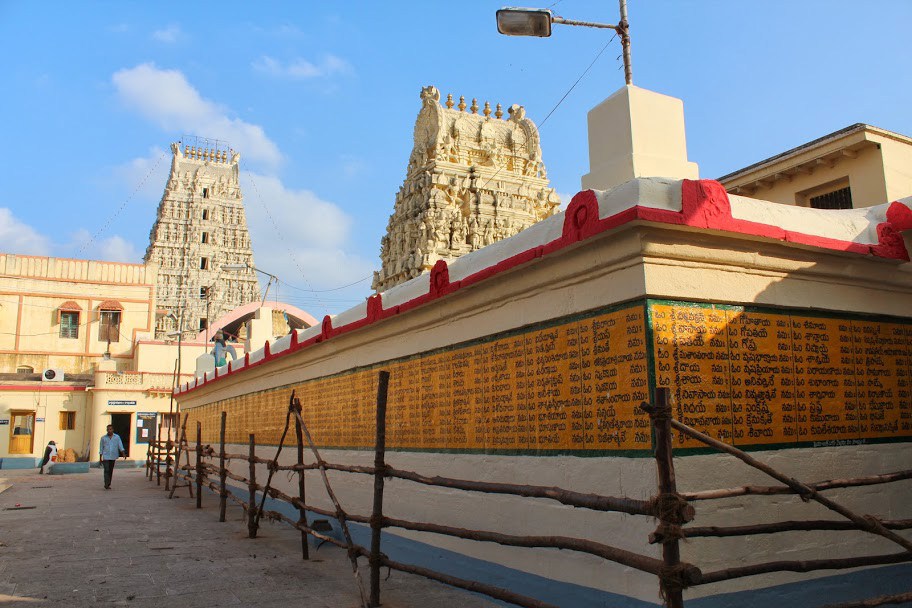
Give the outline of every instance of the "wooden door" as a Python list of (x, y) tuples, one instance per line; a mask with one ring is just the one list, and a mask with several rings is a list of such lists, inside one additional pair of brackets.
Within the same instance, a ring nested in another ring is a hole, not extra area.
[(34, 445), (35, 412), (29, 411), (11, 411), (9, 454), (32, 454)]

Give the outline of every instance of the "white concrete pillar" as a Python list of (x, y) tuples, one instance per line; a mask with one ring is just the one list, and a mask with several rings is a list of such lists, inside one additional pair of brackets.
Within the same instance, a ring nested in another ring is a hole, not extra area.
[(683, 104), (682, 100), (627, 84), (588, 113), (590, 172), (582, 178), (582, 188), (605, 190), (639, 177), (662, 177), (678, 179), (699, 179), (698, 165), (687, 160)]

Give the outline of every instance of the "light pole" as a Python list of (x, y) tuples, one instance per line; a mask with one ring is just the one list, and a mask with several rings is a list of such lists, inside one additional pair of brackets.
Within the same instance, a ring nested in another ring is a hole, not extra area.
[(500, 9), (496, 13), (498, 32), (505, 35), (547, 37), (551, 36), (551, 27), (552, 23), (567, 25), (609, 29), (613, 29), (619, 36), (622, 44), (625, 75), (625, 81), (627, 85), (632, 85), (632, 73), (630, 47), (629, 26), (627, 18), (627, 0), (619, 0), (620, 16), (620, 22), (616, 25), (592, 22), (571, 20), (556, 16), (548, 9), (542, 9), (507, 7)]
[(277, 276), (257, 268), (247, 263), (237, 263), (235, 264), (225, 264), (221, 266), (222, 270), (235, 271), (247, 270), (248, 269), (261, 273), (269, 277), (269, 280), (266, 287), (261, 304), (262, 307), (265, 303), (271, 284), (280, 282)]
[(209, 338), (209, 328), (211, 320), (210, 317), (210, 313), (211, 291), (215, 285), (214, 283), (201, 289), (205, 289), (206, 309), (206, 315), (205, 342), (208, 346)]

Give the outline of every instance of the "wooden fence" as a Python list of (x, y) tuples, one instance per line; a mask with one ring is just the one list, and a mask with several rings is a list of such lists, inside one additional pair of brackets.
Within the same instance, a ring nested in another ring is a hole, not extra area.
[[(196, 423), (196, 443), (191, 445), (186, 436), (187, 415), (183, 419), (179, 441), (152, 441), (147, 462), (149, 478), (164, 479), (171, 498), (179, 487), (187, 487), (201, 509), (203, 486), (219, 496), (219, 521), (225, 521), (227, 499), (235, 502), (245, 510), (249, 537), (255, 539), (261, 518), (284, 522), (301, 532), (303, 559), (309, 559), (307, 535), (346, 549), (363, 608), (380, 607), (380, 568), (385, 567), (411, 573), (528, 608), (554, 608), (551, 604), (478, 581), (463, 579), (416, 565), (393, 561), (382, 552), (382, 528), (399, 528), (515, 547), (565, 549), (589, 554), (657, 576), (661, 596), (668, 608), (683, 608), (683, 589), (764, 573), (782, 571), (805, 572), (912, 561), (912, 543), (893, 531), (912, 528), (912, 520), (884, 520), (856, 513), (820, 494), (825, 490), (886, 483), (912, 478), (912, 470), (861, 478), (824, 481), (807, 484), (788, 477), (739, 450), (672, 419), (669, 389), (657, 387), (653, 406), (645, 402), (640, 407), (650, 416), (658, 475), (657, 494), (648, 500), (583, 493), (556, 487), (485, 482), (425, 475), (392, 467), (385, 460), (386, 407), (389, 372), (379, 372), (374, 466), (356, 466), (324, 462), (302, 417), (300, 401), (291, 392), (285, 426), (273, 459), (256, 456), (255, 434), (250, 434), (247, 454), (225, 452), (226, 411), (221, 414), (219, 451), (202, 444), (200, 423)], [(384, 481), (391, 477), (419, 484), (473, 492), (548, 499), (577, 508), (650, 517), (658, 522), (647, 543), (662, 545), (662, 560), (592, 540), (559, 536), (520, 536), (485, 530), (471, 530), (433, 523), (394, 519), (384, 515)], [(704, 573), (695, 565), (681, 561), (679, 541), (686, 538), (747, 536), (780, 533), (797, 530), (858, 530), (882, 536), (901, 547), (904, 551), (882, 555), (799, 561), (774, 561)], [(672, 448), (673, 430), (735, 457), (779, 481), (783, 486), (754, 486), (686, 493), (677, 491)], [(684, 527), (695, 515), (694, 503), (738, 496), (796, 493), (804, 502), (816, 501), (844, 518), (839, 520), (788, 521), (733, 527)], [(374, 489), (371, 514), (346, 513), (333, 491), (326, 472), (330, 470), (372, 476)], [(305, 472), (318, 471), (333, 508), (325, 509), (305, 503)], [(291, 496), (271, 486), (276, 471), (296, 472), (298, 496)], [(342, 531), (342, 541), (307, 519), (307, 512), (337, 519)], [(278, 464), (293, 419), (297, 454), (295, 465)], [(353, 543), (347, 522), (366, 524), (371, 528), (370, 548)], [(841, 604), (839, 608), (882, 605), (912, 599), (912, 593), (871, 599), (862, 604)], [(297, 520), (277, 511), (265, 509), (266, 497), (285, 502), (298, 510)], [(226, 464), (233, 460), (248, 462), (248, 477), (231, 472)], [(367, 558), (370, 574), (368, 590), (364, 587), (357, 561), (361, 557)], [(247, 488), (246, 501), (229, 491), (228, 478)], [(265, 465), (268, 473), (265, 483), (257, 479), (256, 464)], [(309, 448), (314, 462), (305, 462), (304, 454)]]

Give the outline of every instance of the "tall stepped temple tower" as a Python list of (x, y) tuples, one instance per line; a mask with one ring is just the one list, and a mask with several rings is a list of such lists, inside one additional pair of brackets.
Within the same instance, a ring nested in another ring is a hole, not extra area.
[(481, 113), (474, 98), (468, 112), (464, 97), (456, 105), (449, 94), (444, 108), (440, 103), (440, 92), (430, 85), (421, 90), (422, 105), (414, 129), (414, 148), (409, 160), (406, 177), (396, 196), (394, 210), (390, 217), (386, 234), (381, 241), (381, 270), (374, 274), (372, 289), (383, 291), (430, 270), (438, 259), (450, 260), (510, 236), (558, 212), (559, 198), (549, 184), (542, 161), (538, 129), (519, 105), (510, 106), (506, 121), (499, 103), (493, 113), (487, 101)]
[[(173, 154), (170, 176), (158, 209), (144, 261), (158, 264), (157, 303), (156, 338), (174, 336), (182, 315), (183, 338), (189, 338), (206, 329), (211, 321), (236, 307), (260, 299), (260, 286), (253, 266), (254, 262), (239, 183), (239, 154), (218, 142), (202, 140), (205, 145), (199, 147), (175, 143), (171, 145)], [(229, 264), (236, 268), (223, 268)]]

